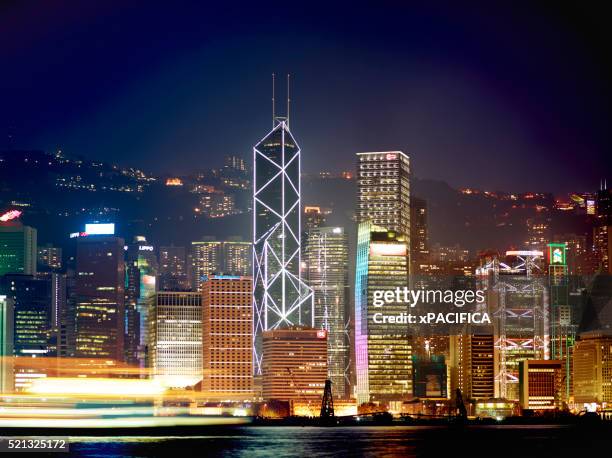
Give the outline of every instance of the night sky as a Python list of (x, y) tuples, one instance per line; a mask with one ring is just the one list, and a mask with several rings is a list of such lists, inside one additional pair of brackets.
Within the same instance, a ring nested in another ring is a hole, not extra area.
[(158, 173), (181, 173), (220, 164), (225, 153), (251, 154), (251, 148), (271, 126), (270, 73), (276, 72), (280, 81), (277, 86), (278, 110), (283, 111), (284, 73), (292, 73), (292, 130), (302, 147), (304, 172), (353, 170), (356, 151), (400, 149), (410, 154), (416, 177), (446, 180), (452, 185), (511, 191), (540, 190), (559, 192), (596, 189), (602, 176), (612, 183), (612, 102), (609, 17), (593, 4), (562, 10), (560, 6), (518, 7), (512, 2), (469, 3), (372, 2), (367, 6), (297, 1), (280, 3), (200, 2), (108, 2), (3, 1), (0, 5), (0, 149), (5, 149), (9, 130), (15, 135), (14, 148), (63, 150), (67, 153), (139, 167)]

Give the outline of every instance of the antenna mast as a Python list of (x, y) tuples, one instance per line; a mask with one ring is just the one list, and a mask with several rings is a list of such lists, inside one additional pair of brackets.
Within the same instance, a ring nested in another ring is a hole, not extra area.
[(287, 127), (289, 127), (290, 121), (290, 74), (287, 74)]
[(276, 74), (272, 73), (272, 128), (274, 128), (275, 116), (275, 75)]

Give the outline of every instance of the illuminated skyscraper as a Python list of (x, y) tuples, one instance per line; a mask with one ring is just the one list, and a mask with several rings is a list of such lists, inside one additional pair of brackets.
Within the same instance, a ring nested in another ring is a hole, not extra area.
[(4, 295), (0, 295), (0, 393), (12, 393), (14, 386), (13, 367), (12, 362), (13, 358), (13, 328), (14, 324), (13, 313), (13, 306), (12, 299)]
[(612, 225), (602, 224), (594, 227), (593, 230), (593, 246), (598, 265), (599, 271), (603, 273), (612, 274), (612, 264), (611, 260), (612, 256)]
[(348, 295), (348, 244), (347, 235), (342, 227), (321, 227), (309, 229), (306, 233), (305, 250), (303, 259), (306, 265), (306, 281), (313, 290), (314, 294), (314, 302), (315, 328), (327, 330), (328, 353), (328, 375), (332, 383), (332, 389), (335, 397), (343, 397), (347, 395), (350, 352), (348, 330), (349, 326)]
[(49, 347), (52, 328), (52, 313), (51, 284), (50, 280), (22, 274), (8, 274), (0, 278), (0, 293), (11, 298), (14, 304), (14, 351), (16, 356), (46, 356), (51, 352)]
[(576, 333), (579, 323), (577, 311), (570, 303), (570, 284), (568, 274), (568, 268), (566, 260), (566, 243), (549, 243), (548, 249), (549, 297), (550, 348), (551, 359), (559, 360), (563, 364), (564, 396), (569, 396), (571, 392), (572, 365), (571, 360)]
[(455, 389), (459, 388), (465, 398), (477, 400), (495, 398), (495, 375), (496, 365), (495, 358), (497, 354), (494, 347), (495, 339), (493, 334), (473, 334), (467, 333), (450, 336), (451, 390), (454, 394)]
[(203, 340), (203, 377), (202, 390), (210, 396), (225, 399), (249, 399), (253, 393), (253, 362), (252, 339), (253, 320), (252, 315), (252, 279), (247, 277), (220, 275), (212, 275), (203, 284), (202, 336)]
[(203, 282), (208, 275), (224, 273), (230, 275), (247, 276), (251, 274), (251, 261), (252, 251), (250, 242), (246, 242), (238, 237), (231, 237), (224, 241), (218, 241), (211, 237), (206, 237), (205, 240), (192, 242), (192, 270), (194, 278), (193, 283), (196, 290), (201, 291)]
[(477, 271), (477, 275), (481, 278), (482, 284), (481, 288), (487, 290), (487, 305), (494, 329), (496, 358), (495, 381), (495, 396), (517, 401), (519, 400), (519, 361), (530, 359), (537, 360), (550, 358), (548, 318), (549, 314), (548, 283), (542, 273), (543, 252), (534, 250), (506, 251), (506, 258), (501, 261), (496, 257), (489, 258)]
[(410, 222), (410, 228), (411, 232), (410, 237), (410, 244), (411, 273), (416, 274), (422, 273), (421, 266), (428, 264), (429, 260), (428, 225), (428, 219), (427, 204), (425, 200), (413, 196), (411, 199), (410, 210), (411, 217)]
[(34, 228), (22, 225), (18, 220), (12, 220), (4, 221), (0, 220), (0, 275), (8, 273), (17, 273), (29, 275), (36, 275), (37, 253), (37, 232)]
[(177, 388), (190, 387), (198, 383), (202, 377), (202, 295), (197, 292), (157, 292), (151, 299), (151, 307), (149, 319), (148, 342), (151, 369), (154, 378), (160, 380), (165, 386)]
[(608, 331), (593, 331), (582, 333), (576, 343), (573, 356), (573, 385), (574, 399), (576, 403), (608, 403), (612, 402), (612, 361), (612, 334)]
[(39, 378), (47, 376), (48, 369), (36, 364), (37, 357), (55, 356), (56, 343), (52, 325), (52, 314), (51, 279), (19, 274), (8, 274), (0, 278), (0, 294), (5, 294), (12, 299), (14, 306), (13, 314), (14, 318), (14, 339), (13, 346), (15, 358), (14, 369), (14, 383), (16, 391), (23, 391), (30, 387), (33, 380)]
[(209, 275), (222, 272), (222, 259), (223, 255), (222, 250), (222, 243), (216, 240), (212, 237), (206, 237), (202, 240), (192, 242), (191, 247), (191, 260), (192, 264), (191, 269), (193, 276), (193, 286), (196, 291), (201, 291), (204, 279)]
[[(128, 324), (129, 342), (137, 342), (137, 348), (136, 357), (141, 367), (145, 367), (147, 359), (148, 327), (148, 318), (151, 300), (157, 289), (157, 258), (154, 247), (148, 243), (144, 236), (136, 236), (132, 244), (128, 245), (127, 254), (127, 299), (126, 318), (133, 322)], [(133, 353), (133, 349), (127, 348), (129, 354)]]
[(406, 400), (412, 393), (412, 347), (408, 324), (383, 323), (380, 319), (375, 320), (375, 314), (395, 316), (410, 312), (409, 305), (405, 303), (387, 303), (382, 307), (373, 307), (373, 294), (375, 290), (393, 290), (405, 287), (408, 273), (408, 244), (401, 235), (373, 225), (369, 222), (362, 222), (358, 228), (355, 292), (355, 345), (357, 385), (356, 389), (358, 403), (374, 401), (384, 402)]
[(228, 275), (241, 276), (250, 276), (252, 272), (252, 246), (251, 242), (244, 241), (239, 237), (231, 237), (223, 242), (223, 273)]
[(78, 237), (77, 245), (75, 297), (76, 303), (76, 356), (90, 358), (111, 358), (121, 362), (124, 358), (124, 310), (125, 298), (124, 293), (125, 283), (124, 240), (111, 234), (89, 235)]
[(301, 239), (300, 176), (300, 149), (290, 132), (288, 118), (274, 118), (274, 128), (254, 147), (253, 211), (254, 215), (253, 245), (254, 317), (254, 354), (255, 374), (261, 374), (262, 342), (262, 333), (267, 330), (277, 329), (297, 325), (314, 326), (313, 299), (312, 291), (300, 278), (301, 255), (300, 251)]
[(375, 225), (403, 234), (406, 242), (410, 247), (410, 189), (409, 182), (410, 168), (409, 157), (401, 151), (391, 151), (387, 152), (372, 152), (358, 153), (357, 175), (358, 185), (357, 222), (371, 221)]

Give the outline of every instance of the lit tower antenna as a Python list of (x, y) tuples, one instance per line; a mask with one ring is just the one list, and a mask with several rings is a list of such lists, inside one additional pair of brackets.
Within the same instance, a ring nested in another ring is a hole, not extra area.
[(272, 128), (274, 128), (274, 124), (276, 116), (275, 113), (275, 75), (276, 74), (272, 73)]
[(290, 124), (290, 74), (287, 74), (287, 115), (286, 113), (287, 125), (289, 128)]
[(312, 290), (302, 281), (300, 272), (301, 260), (301, 209), (300, 186), (300, 149), (289, 128), (288, 115), (284, 117), (275, 116), (272, 130), (253, 147), (253, 310), (254, 332), (253, 343), (255, 375), (261, 375), (262, 339), (263, 331), (302, 325), (314, 327), (314, 298)]

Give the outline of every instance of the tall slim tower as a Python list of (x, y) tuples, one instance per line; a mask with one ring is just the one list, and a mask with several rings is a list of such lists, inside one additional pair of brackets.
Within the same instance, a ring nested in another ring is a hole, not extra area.
[(125, 283), (124, 240), (111, 234), (99, 235), (93, 234), (77, 238), (76, 273), (75, 291), (76, 297), (76, 356), (84, 358), (103, 358), (124, 361), (125, 303), (124, 291)]
[(306, 233), (304, 260), (306, 267), (307, 282), (314, 292), (315, 311), (315, 328), (327, 330), (328, 355), (328, 377), (332, 382), (333, 395), (338, 398), (344, 398), (348, 393), (350, 353), (349, 336), (349, 317), (348, 302), (349, 296), (348, 273), (348, 241), (346, 233), (342, 227), (318, 227), (309, 229)]
[(289, 116), (274, 118), (272, 130), (254, 147), (253, 204), (253, 267), (254, 371), (256, 375), (261, 375), (262, 347), (262, 335), (263, 331), (301, 325), (314, 326), (313, 297), (312, 290), (300, 279), (301, 214), (300, 201), (300, 149), (289, 128)]
[(374, 225), (369, 221), (359, 223), (358, 230), (355, 288), (355, 343), (356, 365), (356, 395), (358, 403), (401, 401), (410, 397), (413, 393), (412, 380), (412, 341), (408, 324), (396, 324), (375, 319), (375, 314), (401, 315), (410, 311), (409, 305), (404, 302), (386, 303), (384, 310), (373, 305), (373, 296), (375, 290), (392, 290), (405, 286), (408, 273), (408, 245), (401, 234)]

